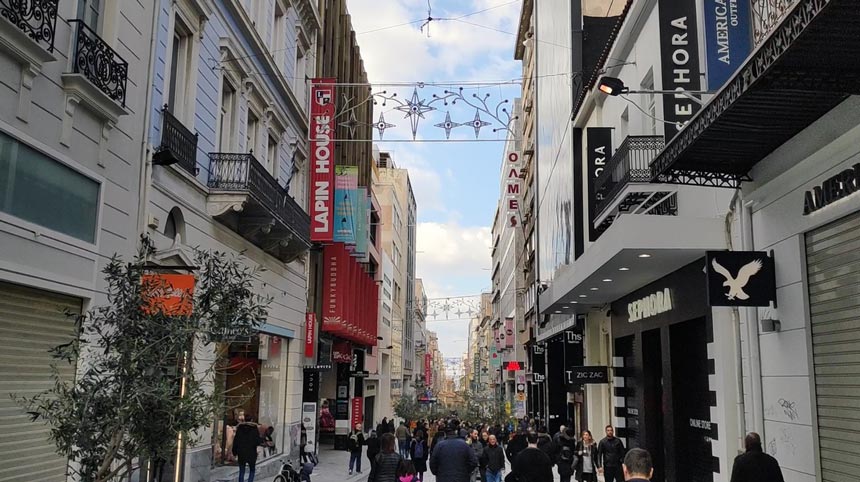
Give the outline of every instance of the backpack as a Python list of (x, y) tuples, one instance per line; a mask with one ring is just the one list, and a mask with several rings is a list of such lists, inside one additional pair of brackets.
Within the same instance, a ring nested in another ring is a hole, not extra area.
[(423, 459), (425, 455), (424, 452), (424, 443), (421, 441), (416, 441), (415, 444), (414, 452), (414, 456), (413, 458), (419, 459)]

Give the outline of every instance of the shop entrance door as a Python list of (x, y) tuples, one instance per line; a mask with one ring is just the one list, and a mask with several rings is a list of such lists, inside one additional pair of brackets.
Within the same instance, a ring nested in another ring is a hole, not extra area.
[(654, 475), (653, 480), (664, 480), (665, 474), (665, 446), (663, 434), (664, 424), (663, 379), (663, 362), (661, 336), (660, 329), (643, 331), (641, 337), (643, 362), (642, 367), (642, 389), (643, 397), (645, 448), (652, 456), (654, 467)]
[(707, 327), (705, 319), (697, 319), (670, 326), (671, 363), (673, 392), (674, 434), (676, 459), (675, 480), (688, 482), (713, 482), (713, 461), (711, 443), (710, 398), (707, 353)]
[(364, 404), (363, 425), (364, 432), (368, 432), (375, 427), (374, 420), (375, 422), (374, 414), (375, 396), (368, 396), (364, 398)]

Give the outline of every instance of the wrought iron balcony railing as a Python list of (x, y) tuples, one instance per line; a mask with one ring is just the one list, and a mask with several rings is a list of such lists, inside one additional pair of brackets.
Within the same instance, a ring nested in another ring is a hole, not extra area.
[(73, 61), (73, 71), (83, 76), (113, 100), (125, 106), (128, 74), (128, 63), (89, 27), (81, 20), (70, 20), (76, 27)]
[(198, 135), (192, 132), (164, 106), (162, 111), (163, 119), (160, 145), (153, 156), (153, 164), (160, 165), (177, 164), (191, 174), (197, 176), (198, 170), (196, 162)]
[(54, 50), (58, 4), (59, 0), (0, 0), (0, 17), (6, 18), (10, 22), (16, 26), (30, 38), (35, 41), (46, 46), (49, 52)]
[(650, 182), (651, 178), (650, 162), (661, 152), (664, 146), (664, 136), (628, 136), (619, 147), (606, 165), (604, 170), (595, 182), (596, 213), (602, 213), (627, 184), (633, 182)]
[(754, 44), (757, 45), (766, 39), (770, 33), (780, 22), (789, 9), (796, 4), (798, 0), (752, 0), (753, 32)]
[[(209, 153), (210, 167), (208, 184), (210, 188), (231, 191), (247, 192), (254, 204), (261, 207), (274, 221), (276, 225), (265, 228), (263, 233), (270, 233), (273, 228), (277, 231), (287, 231), (291, 236), (286, 236), (298, 249), (306, 249), (310, 247), (310, 219), (308, 215), (266, 169), (249, 153)], [(249, 211), (248, 218), (258, 218), (255, 214)]]

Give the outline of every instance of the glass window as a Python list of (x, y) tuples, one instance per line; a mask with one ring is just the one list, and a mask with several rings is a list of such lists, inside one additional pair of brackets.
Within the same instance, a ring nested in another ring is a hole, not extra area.
[(192, 37), (191, 32), (177, 16), (175, 20), (175, 25), (171, 49), (171, 60), (168, 93), (168, 110), (183, 121), (187, 121), (189, 114), (186, 110), (188, 101), (187, 97), (192, 66)]
[(246, 150), (251, 153), (253, 153), (256, 146), (258, 137), (259, 121), (258, 117), (249, 111), (247, 116), (246, 133)]
[(99, 20), (100, 16), (101, 0), (79, 0), (78, 5), (77, 18), (83, 21), (90, 28), (97, 32), (99, 31)]
[(267, 145), (267, 161), (269, 170), (273, 175), (277, 175), (278, 161), (277, 163), (278, 144), (277, 140), (273, 136), (269, 135)]
[(222, 152), (233, 152), (234, 148), (234, 144), (236, 101), (236, 91), (226, 79), (222, 79), (222, 93), (220, 114), (219, 137), (219, 150)]
[(0, 132), (0, 211), (91, 243), (95, 242), (98, 211), (99, 191), (98, 183), (6, 135)]

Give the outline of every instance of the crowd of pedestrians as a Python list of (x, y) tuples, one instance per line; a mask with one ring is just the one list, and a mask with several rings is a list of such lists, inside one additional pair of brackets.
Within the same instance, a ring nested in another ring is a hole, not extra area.
[[(650, 480), (653, 475), (653, 462), (648, 452), (638, 448), (628, 450), (611, 425), (604, 427), (604, 437), (597, 443), (588, 429), (578, 434), (571, 428), (563, 426), (552, 436), (538, 419), (522, 421), (515, 426), (473, 424), (450, 418), (436, 421), (401, 422), (395, 429), (393, 421), (383, 420), (366, 440), (359, 424), (350, 435), (349, 447), (350, 453), (349, 473), (361, 472), (361, 448), (366, 445), (370, 468), (369, 482), (422, 482), (428, 469), (442, 482), (553, 482), (553, 469), (558, 473), (561, 482), (597, 482), (600, 474), (604, 482), (639, 481)], [(736, 459), (731, 482), (784, 482), (778, 465), (773, 458), (763, 453), (758, 435), (753, 433), (747, 437), (747, 452)], [(504, 473), (509, 463), (510, 473)]]

